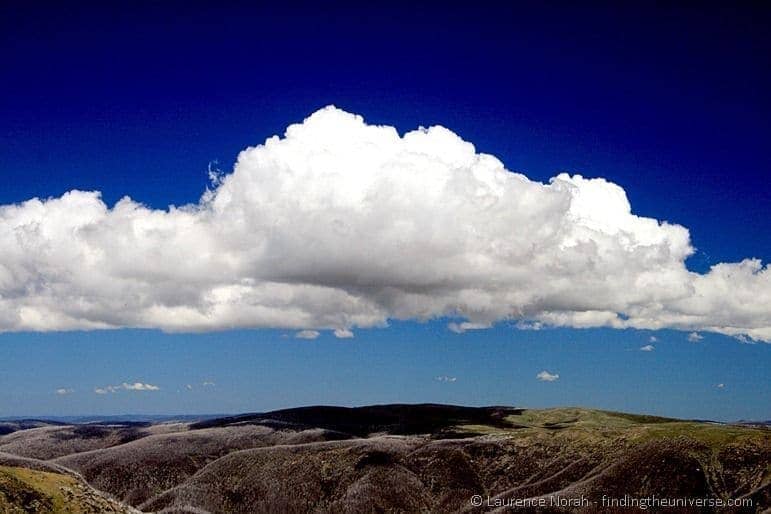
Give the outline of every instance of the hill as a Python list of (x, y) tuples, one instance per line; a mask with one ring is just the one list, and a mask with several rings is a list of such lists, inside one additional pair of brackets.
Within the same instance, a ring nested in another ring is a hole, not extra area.
[(12, 433), (21, 430), (25, 430), (33, 428), (52, 426), (60, 426), (66, 424), (49, 420), (27, 419), (15, 419), (9, 420), (0, 420), (0, 436)]
[(110, 499), (99, 493), (77, 478), (64, 474), (35, 470), (19, 467), (0, 466), (0, 512), (11, 514), (19, 513), (52, 514), (68, 513), (73, 514), (129, 514), (137, 511)]
[[(0, 437), (0, 451), (21, 455), (40, 469), (70, 472), (124, 503), (145, 511), (212, 513), (309, 512), (327, 513), (392, 512), (489, 512), (514, 500), (556, 497), (568, 500), (656, 496), (742, 502), (742, 508), (720, 509), (720, 512), (762, 512), (771, 506), (771, 430), (761, 426), (728, 425), (576, 408), (535, 410), (504, 407), (477, 408), (431, 405), (386, 405), (351, 408), (317, 406), (188, 422), (132, 427), (131, 437), (121, 442), (126, 426), (102, 426), (96, 431), (78, 426), (31, 428)], [(478, 494), (493, 503), (476, 509), (469, 499)], [(573, 506), (555, 505), (537, 512), (573, 512)], [(614, 512), (593, 505), (586, 511)], [(29, 459), (32, 453), (46, 460)]]

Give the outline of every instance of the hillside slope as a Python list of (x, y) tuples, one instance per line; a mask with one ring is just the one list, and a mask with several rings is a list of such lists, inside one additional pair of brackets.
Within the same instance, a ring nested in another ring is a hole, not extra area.
[(112, 500), (99, 493), (80, 480), (68, 475), (19, 467), (0, 466), (0, 512), (10, 514), (24, 513), (33, 514), (129, 514), (137, 511)]
[[(104, 441), (68, 441), (68, 454), (46, 461), (46, 465), (79, 473), (94, 487), (144, 511), (214, 513), (309, 512), (328, 513), (401, 512), (490, 512), (511, 500), (555, 497), (599, 501), (602, 497), (647, 496), (741, 500), (745, 506), (719, 512), (762, 512), (771, 506), (771, 431), (766, 428), (687, 421), (576, 408), (529, 410), (502, 407), (472, 408), (436, 405), (387, 405), (361, 408), (311, 407), (229, 417), (176, 426), (173, 430), (147, 426), (141, 438), (115, 445), (115, 432), (104, 432)], [(30, 440), (53, 455), (57, 453), (56, 437), (40, 436), (53, 428), (34, 428), (26, 431)], [(25, 430), (0, 438), (0, 448), (22, 451)], [(481, 495), (492, 504), (478, 509), (470, 503), (472, 495)], [(554, 506), (538, 512), (568, 512), (577, 510), (569, 506)], [(70, 452), (79, 445), (101, 447), (93, 451)], [(585, 511), (614, 512), (594, 505)]]

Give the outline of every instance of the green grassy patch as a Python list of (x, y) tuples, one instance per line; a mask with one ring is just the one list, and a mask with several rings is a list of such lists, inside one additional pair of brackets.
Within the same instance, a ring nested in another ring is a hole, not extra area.
[(691, 422), (678, 422), (649, 426), (642, 436), (640, 440), (670, 439), (685, 437), (698, 441), (713, 449), (718, 449), (731, 444), (750, 442), (755, 442), (761, 444), (771, 444), (771, 431), (763, 429), (725, 425), (716, 425), (707, 423)]
[(121, 508), (117, 509), (108, 501), (80, 482), (74, 477), (62, 474), (35, 470), (20, 467), (0, 466), (0, 512), (9, 514), (26, 513), (52, 514), (57, 513), (83, 514), (97, 512), (126, 512)]
[(634, 443), (685, 437), (699, 442), (713, 449), (719, 449), (731, 444), (751, 442), (761, 445), (771, 445), (771, 430), (730, 425), (723, 425), (704, 422), (684, 421), (656, 416), (638, 415), (580, 408), (527, 409), (518, 414), (506, 416), (506, 421), (511, 424), (511, 429), (477, 424), (461, 425), (455, 428), (460, 432), (519, 438), (541, 436), (551, 436), (576, 440), (595, 440), (619, 438)]
[(64, 475), (16, 467), (0, 466), (0, 504), (5, 512), (14, 512), (18, 509), (43, 512), (63, 512), (67, 502), (63, 495), (63, 487), (74, 488), (78, 482), (73, 478)]

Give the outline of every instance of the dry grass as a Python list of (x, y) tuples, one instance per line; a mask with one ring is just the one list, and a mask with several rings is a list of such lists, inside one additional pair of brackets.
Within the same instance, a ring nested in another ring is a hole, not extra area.
[[(745, 495), (764, 508), (771, 504), (771, 430), (676, 420), (578, 408), (531, 410), (492, 408), (479, 410), (431, 405), (415, 406), (398, 405), (356, 409), (316, 407), (214, 420), (187, 431), (187, 425), (147, 427), (141, 439), (57, 458), (47, 463), (79, 471), (95, 487), (143, 509), (166, 512), (277, 512), (355, 513), (362, 512), (460, 512), (469, 509), (468, 500), (472, 494), (524, 498), (551, 494), (595, 496), (609, 494), (735, 497)], [(28, 437), (37, 444), (82, 444), (92, 435), (96, 446), (112, 444), (113, 432), (73, 432), (79, 438), (55, 437), (56, 429), (28, 429)], [(0, 446), (10, 440), (20, 449), (25, 436), (21, 433), (0, 438)]]
[(133, 510), (123, 506), (101, 495), (73, 476), (18, 467), (0, 466), (0, 512), (11, 514), (20, 513), (68, 513), (72, 514), (129, 513)]
[(87, 425), (77, 425), (75, 426), (50, 426), (18, 431), (0, 438), (0, 451), (37, 459), (47, 460), (66, 455), (115, 446), (150, 435), (149, 429), (129, 426)]

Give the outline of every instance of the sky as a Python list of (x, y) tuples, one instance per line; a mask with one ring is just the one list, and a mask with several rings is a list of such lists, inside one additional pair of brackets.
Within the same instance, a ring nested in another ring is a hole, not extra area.
[(770, 72), (767, 8), (598, 7), (525, 4), (507, 6), (424, 3), (370, 5), (220, 6), (199, 2), (131, 5), (33, 6), (10, 2), (0, 15), (0, 170), (3, 180), (0, 190), (0, 416), (142, 413), (231, 413), (320, 403), (354, 405), (388, 402), (437, 402), (539, 406), (576, 405), (694, 418), (771, 419), (771, 317), (769, 201)]

